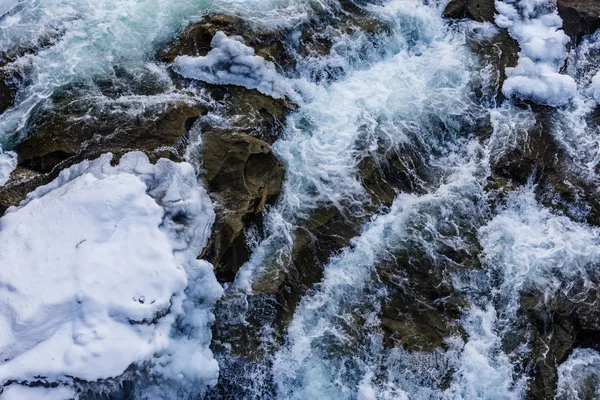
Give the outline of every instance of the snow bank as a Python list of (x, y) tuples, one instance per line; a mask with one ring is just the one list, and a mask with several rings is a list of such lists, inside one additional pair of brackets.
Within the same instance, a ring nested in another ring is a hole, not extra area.
[(576, 92), (576, 83), (571, 77), (558, 73), (566, 57), (566, 45), (570, 39), (561, 29), (562, 21), (551, 2), (544, 0), (496, 0), (495, 5), (499, 13), (496, 17), (496, 24), (501, 27), (507, 28), (511, 36), (518, 41), (521, 49), (517, 66), (513, 68), (506, 68), (507, 78), (504, 83), (502, 90), (506, 97), (517, 97), (553, 106), (558, 106), (569, 102)]
[(213, 84), (229, 84), (241, 86), (251, 89), (255, 89), (269, 96), (276, 98), (282, 98), (292, 93), (292, 89), (282, 76), (278, 74), (273, 64), (254, 54), (254, 49), (245, 45), (243, 39), (238, 36), (228, 36), (220, 31), (215, 34), (211, 42), (212, 50), (205, 56), (196, 57), (186, 56), (179, 56), (175, 59), (174, 68), (177, 73), (186, 78), (199, 80)]
[(4, 185), (8, 180), (12, 171), (16, 168), (17, 164), (17, 154), (14, 152), (8, 151), (10, 152), (4, 152), (0, 147), (0, 186)]
[[(85, 161), (62, 172), (53, 182), (30, 193), (19, 207), (10, 209), (0, 220), (0, 358), (0, 384), (15, 381), (22, 383), (38, 380), (49, 383), (73, 384), (73, 378), (89, 381), (120, 376), (131, 364), (149, 361), (151, 365), (160, 359), (161, 367), (157, 381), (180, 380), (184, 368), (189, 379), (201, 378), (203, 383), (211, 383), (216, 379), (218, 368), (205, 340), (187, 349), (187, 358), (195, 358), (192, 363), (173, 365), (171, 354), (180, 353), (190, 337), (210, 337), (211, 307), (222, 293), (209, 264), (195, 259), (206, 242), (215, 215), (206, 192), (198, 186), (192, 165), (161, 159), (153, 166), (142, 152), (125, 154), (117, 166), (110, 166), (111, 154), (105, 155), (94, 161)], [(177, 320), (191, 301), (201, 301), (202, 309), (185, 331)], [(63, 386), (61, 391), (50, 390), (52, 398), (62, 398)], [(14, 383), (6, 393), (19, 393)], [(185, 298), (190, 291), (194, 300)]]

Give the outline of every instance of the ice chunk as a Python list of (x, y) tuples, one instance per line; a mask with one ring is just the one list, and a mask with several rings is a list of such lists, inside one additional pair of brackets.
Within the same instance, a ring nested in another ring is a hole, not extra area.
[[(111, 155), (105, 155), (94, 161), (85, 161), (65, 170), (51, 183), (32, 191), (19, 207), (11, 208), (0, 220), (0, 359), (0, 383), (40, 380), (44, 382), (72, 384), (74, 378), (87, 381), (120, 376), (132, 363), (152, 362), (155, 355), (160, 355), (162, 369), (177, 375), (182, 370), (168, 365), (174, 361), (165, 356), (185, 346), (192, 330), (195, 336), (210, 337), (211, 307), (222, 293), (209, 264), (195, 259), (206, 243), (214, 215), (207, 193), (198, 185), (192, 165), (162, 159), (153, 166), (142, 152), (125, 154), (117, 166), (110, 166)], [(216, 379), (218, 368), (205, 340), (188, 350), (188, 357), (196, 356), (195, 364), (187, 363), (189, 374), (207, 381), (194, 381), (201, 386)], [(199, 312), (204, 319), (193, 321), (183, 341), (172, 332), (187, 303), (186, 291), (202, 301)], [(162, 376), (166, 381), (177, 376)], [(203, 352), (195, 351), (201, 345)]]
[(555, 106), (566, 104), (572, 98), (576, 91), (576, 85), (574, 81), (570, 76), (559, 74), (546, 64), (542, 63), (537, 64), (528, 58), (520, 58), (518, 65), (514, 68), (506, 68), (507, 78), (504, 83), (503, 88), (503, 93), (508, 97), (514, 96), (534, 101), (538, 103)]
[(273, 64), (254, 54), (254, 49), (245, 45), (242, 38), (237, 36), (229, 37), (220, 31), (215, 34), (211, 42), (212, 50), (205, 56), (196, 57), (186, 56), (178, 56), (175, 60), (174, 70), (185, 78), (200, 80), (212, 84), (229, 84), (241, 86), (251, 89), (255, 89), (274, 98), (282, 98), (292, 93), (292, 89), (282, 76), (278, 74)]
[(572, 77), (558, 73), (566, 58), (566, 45), (569, 41), (568, 37), (561, 29), (562, 21), (551, 2), (544, 0), (498, 0), (494, 3), (499, 14), (495, 17), (497, 25), (508, 29), (511, 36), (519, 42), (520, 48), (518, 63), (515, 68), (506, 68), (507, 78), (504, 83), (502, 90), (505, 96), (525, 99), (553, 106), (559, 106), (568, 103), (576, 92), (577, 88)]

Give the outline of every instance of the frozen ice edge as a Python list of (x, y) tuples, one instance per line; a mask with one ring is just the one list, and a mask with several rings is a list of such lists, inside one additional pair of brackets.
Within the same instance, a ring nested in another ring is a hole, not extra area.
[[(219, 367), (208, 346), (211, 338), (212, 308), (222, 292), (210, 264), (195, 258), (206, 244), (214, 218), (213, 208), (206, 192), (198, 183), (192, 165), (161, 159), (154, 166), (142, 152), (133, 152), (123, 156), (117, 166), (111, 166), (112, 155), (106, 154), (93, 161), (85, 161), (62, 171), (54, 181), (33, 191), (19, 206), (9, 209), (0, 222), (0, 384), (15, 382), (4, 388), (1, 399), (26, 390), (31, 398), (63, 399), (67, 390), (73, 390), (74, 378), (87, 381), (118, 377), (132, 364), (144, 364), (155, 382), (143, 389), (142, 397), (170, 396), (176, 385), (203, 388), (216, 382)], [(49, 384), (59, 384), (58, 388), (42, 392), (25, 385), (33, 380)]]

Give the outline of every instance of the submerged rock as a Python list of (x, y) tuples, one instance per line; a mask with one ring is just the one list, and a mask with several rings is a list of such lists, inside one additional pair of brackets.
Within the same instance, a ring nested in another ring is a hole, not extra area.
[(600, 350), (600, 345), (597, 340), (600, 330), (600, 310), (597, 306), (598, 298), (597, 279), (592, 282), (574, 282), (564, 285), (549, 298), (539, 291), (531, 291), (521, 295), (521, 306), (528, 325), (530, 326), (528, 335), (531, 346), (531, 355), (529, 361), (532, 371), (532, 378), (529, 389), (532, 398), (538, 399), (554, 398), (557, 386), (559, 365), (565, 361), (575, 348), (589, 348)]

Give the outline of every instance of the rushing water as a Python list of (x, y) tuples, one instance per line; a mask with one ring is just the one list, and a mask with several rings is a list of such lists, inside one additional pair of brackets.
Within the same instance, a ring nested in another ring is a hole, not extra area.
[[(600, 133), (592, 115), (597, 103), (592, 82), (598, 68), (598, 35), (589, 35), (570, 51), (563, 70), (552, 64), (567, 50), (563, 47), (541, 63), (570, 88), (568, 105), (563, 92), (557, 94), (561, 107), (540, 113), (511, 99), (498, 106), (488, 71), (469, 43), (491, 37), (497, 32), (491, 23), (449, 22), (442, 17), (445, 1), (389, 0), (355, 3), (384, 28), (374, 33), (334, 29), (327, 33), (333, 45), (328, 55), (294, 53), (294, 67), (282, 71), (250, 57), (256, 75), (246, 79), (214, 72), (222, 58), (253, 55), (243, 44), (222, 34), (210, 58), (178, 63), (179, 73), (216, 84), (239, 84), (255, 88), (276, 87), (269, 95), (292, 98), (297, 105), (272, 150), (287, 168), (282, 195), (264, 214), (264, 231), (252, 238), (252, 254), (223, 293), (203, 261), (196, 271), (194, 255), (177, 258), (189, 278), (188, 299), (177, 306), (176, 339), (172, 344), (154, 343), (156, 355), (141, 379), (130, 369), (126, 378), (135, 388), (105, 382), (84, 384), (89, 399), (103, 392), (140, 398), (353, 399), (527, 399), (540, 334), (526, 318), (526, 306), (535, 310), (554, 301), (588, 302), (600, 275), (600, 229), (584, 222), (591, 204), (555, 202), (553, 209), (539, 200), (535, 171), (524, 185), (507, 185), (501, 195), (489, 189), (496, 165), (525, 142), (530, 131), (540, 124), (546, 126), (568, 161), (563, 168), (597, 191), (600, 156)], [(206, 103), (205, 93), (177, 89), (170, 81), (168, 66), (155, 60), (155, 54), (189, 24), (212, 12), (234, 13), (258, 29), (292, 29), (316, 14), (334, 13), (341, 5), (335, 1), (245, 0), (95, 0), (0, 0), (0, 50), (10, 58), (4, 68), (19, 71), (21, 83), (14, 105), (0, 116), (0, 185), (16, 165), (11, 148), (28, 133), (31, 116), (41, 108), (53, 107), (50, 96), (65, 87), (81, 83), (94, 103), (128, 102), (133, 113), (171, 102)], [(322, 209), (333, 209), (359, 227), (347, 246), (330, 253), (318, 278), (299, 290), (297, 301), (285, 304), (282, 317), (280, 298), (263, 288), (292, 271), (298, 232)], [(556, 362), (557, 398), (600, 398), (600, 356), (595, 348), (576, 348)], [(361, 165), (367, 160), (384, 167), (395, 156), (409, 178), (394, 187), (395, 197), (389, 204), (375, 202), (360, 177)], [(197, 249), (214, 217), (202, 188), (197, 190), (204, 196), (202, 232), (177, 231), (165, 223), (175, 254)], [(158, 94), (127, 93), (114, 99), (102, 93), (98, 82), (108, 79), (126, 85), (149, 83), (161, 88)], [(148, 191), (171, 216), (170, 190), (151, 180)], [(532, 12), (519, 22), (525, 24), (553, 18), (548, 29), (556, 31), (557, 19)], [(149, 165), (118, 167), (148, 182)], [(510, 79), (543, 79), (533, 73), (515, 68)], [(19, 398), (21, 387), (13, 383), (0, 398)], [(78, 178), (67, 174), (53, 184), (60, 189)], [(187, 161), (197, 166), (194, 149), (203, 144), (191, 142)], [(512, 34), (524, 43), (532, 39), (510, 24)], [(63, 391), (49, 389), (44, 398), (66, 398)], [(93, 173), (103, 179), (112, 179), (106, 167)], [(422, 318), (430, 318), (426, 329), (439, 329), (434, 333), (421, 330)], [(527, 65), (530, 54), (525, 52), (518, 61)], [(506, 95), (528, 91), (521, 86)], [(489, 132), (480, 127), (488, 120)]]

